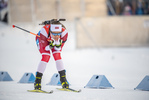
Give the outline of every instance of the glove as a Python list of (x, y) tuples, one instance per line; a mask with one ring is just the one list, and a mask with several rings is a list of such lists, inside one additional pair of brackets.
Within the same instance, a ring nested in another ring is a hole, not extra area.
[(60, 38), (59, 40), (55, 42), (55, 46), (58, 48), (60, 48), (62, 44), (62, 40)]
[(55, 46), (54, 40), (52, 39), (50, 40), (49, 41), (49, 45), (51, 49)]
[(49, 40), (49, 45), (51, 49), (55, 46), (56, 50), (59, 50), (62, 44), (62, 40), (61, 39), (57, 39), (59, 40), (57, 41), (52, 38), (53, 39)]

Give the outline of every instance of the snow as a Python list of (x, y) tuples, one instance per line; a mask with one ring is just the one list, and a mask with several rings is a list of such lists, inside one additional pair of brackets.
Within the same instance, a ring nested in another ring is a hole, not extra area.
[[(71, 85), (70, 87), (76, 89), (82, 89), (81, 93), (64, 92), (56, 90), (56, 88), (61, 86), (54, 86), (46, 85), (50, 80), (50, 79), (54, 73), (57, 73), (56, 66), (53, 57), (50, 59), (43, 77), (42, 84), (42, 90), (54, 90), (54, 94), (47, 94), (31, 93), (26, 91), (32, 89), (33, 89), (33, 84), (24, 84), (18, 83), (25, 72), (32, 72), (35, 76), (36, 69), (41, 57), (35, 43), (35, 36), (32, 35), (15, 28), (12, 28), (12, 26), (8, 26), (4, 24), (0, 23), (0, 71), (7, 71), (14, 81), (8, 82), (0, 82), (0, 100), (42, 100), (40, 99), (49, 100), (149, 100), (149, 92), (147, 91), (133, 90), (141, 81), (146, 75), (149, 75), (149, 47), (131, 48), (91, 48), (75, 49), (75, 34), (73, 28), (69, 27), (72, 30), (69, 30), (69, 38), (64, 47), (62, 54), (63, 61), (66, 69), (67, 78)], [(88, 82), (93, 75), (105, 75), (109, 81), (115, 89), (99, 89), (83, 88)], [(33, 25), (20, 25), (21, 27), (32, 31), (36, 33), (40, 30), (41, 26), (37, 26), (33, 27)], [(72, 24), (67, 26), (73, 26)]]

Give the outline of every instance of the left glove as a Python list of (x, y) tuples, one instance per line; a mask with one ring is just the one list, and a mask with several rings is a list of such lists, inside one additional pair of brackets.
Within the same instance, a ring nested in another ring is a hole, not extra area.
[(60, 39), (57, 41), (55, 41), (55, 46), (58, 48), (60, 48), (62, 44), (62, 40)]
[(57, 39), (59, 40), (57, 41), (53, 39), (49, 40), (47, 41), (49, 41), (49, 45), (51, 49), (54, 48), (56, 49), (54, 50), (60, 50), (62, 48), (60, 48), (62, 44), (62, 40), (61, 39)]
[(62, 40), (60, 38), (57, 42), (56, 40), (55, 43), (54, 49), (58, 51), (61, 50)]

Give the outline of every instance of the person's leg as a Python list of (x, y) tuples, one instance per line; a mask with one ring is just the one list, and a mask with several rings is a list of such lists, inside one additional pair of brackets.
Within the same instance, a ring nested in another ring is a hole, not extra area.
[(44, 72), (46, 68), (47, 63), (48, 63), (50, 58), (50, 54), (42, 54), (42, 58), (38, 65), (37, 72), (44, 73)]
[(41, 90), (41, 82), (42, 76), (46, 68), (46, 66), (50, 58), (50, 54), (48, 53), (42, 53), (42, 57), (41, 61), (40, 61), (37, 69), (35, 83), (34, 84), (34, 88), (37, 89)]
[(63, 62), (61, 57), (61, 53), (59, 52), (53, 52), (53, 56), (55, 60), (56, 64), (56, 67), (58, 71), (60, 76), (60, 80), (63, 88), (69, 88), (69, 84), (67, 82), (66, 75)]
[(56, 67), (58, 71), (64, 70), (64, 65), (61, 57), (61, 53), (59, 52), (54, 53), (53, 51), (53, 56), (56, 63)]

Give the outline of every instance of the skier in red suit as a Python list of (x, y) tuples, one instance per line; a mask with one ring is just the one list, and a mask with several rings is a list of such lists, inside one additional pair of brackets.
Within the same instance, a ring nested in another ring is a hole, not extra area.
[(54, 59), (56, 63), (56, 67), (60, 76), (60, 80), (62, 85), (62, 88), (69, 88), (69, 84), (67, 82), (64, 66), (61, 56), (61, 52), (64, 45), (67, 39), (68, 35), (68, 33), (66, 29), (61, 23), (57, 21), (58, 22), (52, 22), (54, 23), (43, 26), (39, 32), (38, 31), (38, 35), (41, 37), (36, 37), (36, 42), (39, 50), (42, 56), (42, 57), (41, 61), (40, 61), (37, 69), (35, 82), (34, 84), (34, 88), (37, 89), (41, 90), (41, 80), (47, 64), (49, 61), (51, 56), (53, 55)]

